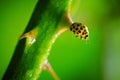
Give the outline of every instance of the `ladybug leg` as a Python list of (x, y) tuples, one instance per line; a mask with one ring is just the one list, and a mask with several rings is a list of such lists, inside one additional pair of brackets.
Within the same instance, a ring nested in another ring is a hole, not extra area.
[(58, 76), (57, 75), (48, 61), (49, 60), (45, 60), (44, 63), (43, 67), (42, 68), (43, 70), (47, 70), (53, 77), (55, 80), (60, 80)]
[(82, 36), (80, 36), (80, 39), (82, 39)]
[(77, 34), (76, 37), (78, 37)]

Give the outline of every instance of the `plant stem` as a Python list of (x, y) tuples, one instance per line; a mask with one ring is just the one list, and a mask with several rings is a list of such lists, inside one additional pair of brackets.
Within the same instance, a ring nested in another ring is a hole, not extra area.
[(49, 54), (51, 47), (58, 35), (59, 35), (67, 29), (69, 28), (66, 26), (70, 26), (72, 22), (69, 20), (68, 13), (69, 5), (71, 1), (72, 0), (39, 0), (37, 4), (33, 14), (23, 35), (21, 38), (23, 40), (20, 40), (17, 46), (11, 61), (4, 76), (3, 75), (3, 80), (35, 80), (39, 77), (42, 70), (42, 68), (44, 65), (44, 60), (46, 60)]

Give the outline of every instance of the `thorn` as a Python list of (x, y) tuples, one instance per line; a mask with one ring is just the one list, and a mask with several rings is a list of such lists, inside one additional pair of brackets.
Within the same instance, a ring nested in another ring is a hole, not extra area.
[(72, 19), (70, 15), (70, 12), (68, 10), (67, 13), (66, 18), (69, 24), (72, 24), (73, 23)]
[(22, 36), (20, 36), (19, 40), (23, 39), (28, 37), (28, 33), (23, 34)]
[(60, 80), (58, 76), (57, 75), (48, 61), (49, 60), (45, 60), (44, 63), (43, 70), (47, 70), (53, 77), (55, 80)]
[(27, 42), (30, 44), (32, 44), (37, 40), (35, 38), (37, 34), (37, 31), (36, 30), (32, 30), (32, 31), (26, 33), (21, 36), (20, 36), (19, 40), (26, 38), (27, 38)]

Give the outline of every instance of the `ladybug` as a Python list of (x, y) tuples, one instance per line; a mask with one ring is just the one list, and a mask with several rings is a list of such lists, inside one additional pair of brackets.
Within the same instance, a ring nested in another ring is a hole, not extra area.
[(86, 26), (81, 23), (73, 23), (70, 27), (70, 31), (72, 31), (76, 36), (77, 37), (81, 38), (82, 39), (87, 39), (89, 35), (89, 32), (87, 26)]

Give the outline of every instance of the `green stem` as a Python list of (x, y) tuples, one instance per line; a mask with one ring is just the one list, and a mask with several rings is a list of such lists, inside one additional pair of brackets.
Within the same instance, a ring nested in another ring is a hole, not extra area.
[[(67, 15), (69, 7), (68, 7), (71, 0), (39, 0), (36, 7), (34, 12), (28, 25), (24, 33), (24, 34), (31, 31), (32, 33), (28, 35), (29, 36), (25, 39), (20, 40), (17, 46), (11, 61), (4, 76), (3, 75), (3, 80), (35, 80), (39, 77), (42, 70), (42, 68), (44, 64), (44, 60), (47, 59), (50, 50), (53, 43), (59, 34), (63, 31), (68, 28), (67, 25), (68, 27), (71, 23), (68, 18)], [(30, 40), (31, 42), (30, 37), (36, 41), (32, 43), (29, 42)]]

